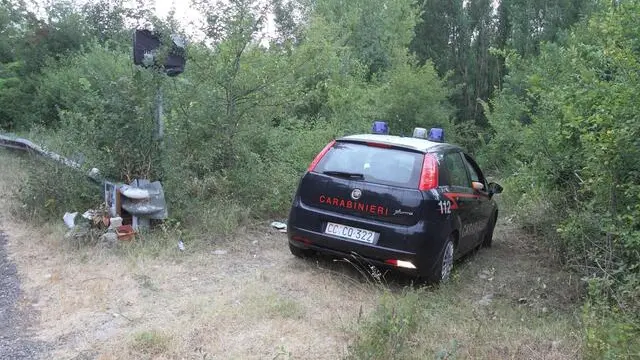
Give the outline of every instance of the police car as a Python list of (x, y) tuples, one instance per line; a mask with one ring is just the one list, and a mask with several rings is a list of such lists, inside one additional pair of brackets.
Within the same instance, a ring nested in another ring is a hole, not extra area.
[(479, 246), (491, 247), (493, 232), (498, 216), (498, 208), (492, 196), (502, 192), (502, 187), (495, 183), (488, 183), (477, 163), (459, 147), (445, 142), (443, 129), (433, 128), (428, 132), (423, 128), (415, 128), (412, 137), (390, 136), (387, 122), (376, 121), (373, 125), (371, 133), (347, 136), (331, 141), (314, 159), (301, 179), (292, 203), (288, 223), (288, 240), (291, 253), (298, 257), (307, 257), (319, 252), (339, 257), (356, 257), (373, 265), (393, 268), (419, 277), (429, 282), (448, 281), (455, 260)]

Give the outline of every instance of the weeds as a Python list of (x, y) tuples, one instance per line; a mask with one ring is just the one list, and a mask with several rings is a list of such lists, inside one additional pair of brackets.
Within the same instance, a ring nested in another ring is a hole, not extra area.
[[(415, 359), (450, 359), (463, 358), (486, 359), (509, 358), (540, 358), (555, 359), (580, 358), (581, 350), (580, 332), (576, 314), (572, 313), (572, 307), (565, 307), (563, 300), (568, 297), (565, 280), (558, 283), (551, 281), (550, 276), (558, 277), (557, 270), (545, 269), (534, 259), (530, 259), (529, 237), (519, 239), (499, 228), (496, 246), (488, 251), (482, 250), (464, 261), (457, 263), (455, 275), (448, 283), (435, 287), (405, 287), (400, 290), (394, 290), (394, 282), (389, 282), (387, 287), (381, 290), (381, 296), (374, 311), (367, 315), (353, 331), (353, 341), (349, 348), (348, 359), (383, 359), (392, 358)], [(502, 241), (509, 241), (509, 247), (502, 246)], [(524, 296), (529, 297), (522, 303), (518, 301)]]
[(37, 158), (31, 158), (31, 163), (27, 163), (28, 169), (28, 176), (19, 186), (19, 198), (22, 204), (23, 214), (29, 220), (34, 218), (44, 220), (60, 220), (65, 212), (84, 211), (93, 207), (102, 202), (101, 187), (91, 181), (76, 170), (48, 161)]
[(383, 294), (379, 304), (370, 318), (363, 323), (356, 335), (354, 343), (350, 348), (348, 359), (383, 359), (406, 358), (410, 347), (408, 343), (416, 328), (420, 319), (421, 298), (423, 294), (423, 290), (409, 290), (400, 295), (395, 295), (388, 291)]
[(139, 283), (140, 287), (152, 291), (158, 291), (157, 287), (149, 276), (142, 274), (136, 274), (135, 276), (134, 274), (134, 279)]
[(297, 320), (302, 319), (305, 314), (305, 310), (300, 303), (297, 302), (297, 301), (279, 296), (272, 296), (266, 299), (268, 305), (266, 312), (273, 317), (279, 317), (285, 319), (295, 319)]
[(592, 279), (589, 283), (589, 292), (587, 300), (582, 308), (582, 317), (585, 332), (587, 355), (587, 359), (604, 359), (611, 360), (640, 358), (640, 324), (637, 319), (637, 314), (631, 313), (622, 306), (612, 306), (609, 297), (605, 291), (610, 285), (604, 285), (597, 279)]
[(347, 258), (337, 259), (334, 261), (342, 262), (346, 263), (353, 267), (361, 276), (364, 281), (370, 286), (379, 289), (387, 289), (388, 285), (385, 279), (385, 273), (381, 272), (377, 267), (372, 264), (366, 259), (353, 253), (351, 259)]
[(149, 331), (145, 331), (134, 334), (131, 344), (131, 349), (137, 352), (154, 357), (165, 353), (170, 349), (172, 341), (171, 337), (161, 332), (154, 330)]

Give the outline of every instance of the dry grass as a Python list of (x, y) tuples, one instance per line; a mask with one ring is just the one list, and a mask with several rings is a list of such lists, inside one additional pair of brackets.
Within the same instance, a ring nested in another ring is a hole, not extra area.
[[(212, 245), (207, 247), (186, 241), (187, 251), (181, 254), (176, 247), (177, 239), (159, 238), (159, 244), (150, 243), (155, 239), (147, 238), (147, 244), (124, 244), (118, 249), (87, 248), (75, 250), (63, 244), (63, 225), (55, 224), (42, 227), (23, 223), (6, 210), (15, 204), (15, 200), (3, 202), (1, 226), (9, 235), (11, 252), (19, 268), (28, 301), (39, 313), (39, 336), (52, 345), (52, 358), (67, 359), (82, 355), (104, 359), (173, 358), (273, 358), (291, 353), (291, 358), (317, 358), (333, 359), (341, 357), (348, 341), (347, 326), (358, 313), (360, 304), (372, 309), (376, 298), (374, 290), (368, 291), (362, 285), (357, 293), (341, 274), (329, 275), (309, 262), (300, 261), (289, 254), (282, 234), (268, 230), (250, 233), (230, 239), (207, 239)], [(0, 200), (14, 193), (23, 174), (3, 171), (0, 175)], [(15, 157), (0, 153), (0, 169), (20, 169), (24, 163)], [(228, 253), (215, 256), (214, 249), (225, 249)], [(147, 342), (152, 349), (144, 351)]]
[(453, 354), (458, 358), (483, 359), (581, 359), (582, 337), (579, 326), (579, 312), (575, 306), (579, 292), (577, 280), (547, 261), (543, 253), (534, 246), (534, 240), (515, 229), (503, 225), (498, 228), (495, 247), (489, 250), (482, 250), (459, 267), (454, 282), (426, 295), (420, 323), (416, 332), (421, 336), (412, 338), (418, 345), (410, 352), (427, 356)]
[(580, 315), (576, 303), (579, 293), (578, 280), (551, 263), (545, 252), (535, 246), (535, 241), (504, 221), (497, 229), (495, 244), (491, 250), (482, 250), (458, 264), (453, 281), (436, 289), (426, 288), (389, 292), (385, 294), (376, 310), (357, 330), (351, 350), (351, 359), (373, 359), (392, 358), (417, 359), (582, 359), (582, 335), (579, 321)]
[[(9, 249), (18, 266), (26, 296), (26, 303), (39, 311), (39, 337), (51, 345), (50, 359), (95, 359), (334, 359), (344, 357), (353, 341), (366, 337), (362, 325), (383, 298), (391, 296), (393, 301), (404, 301), (396, 281), (392, 280), (391, 293), (362, 280), (350, 266), (321, 259), (317, 262), (298, 260), (288, 253), (285, 235), (266, 229), (247, 230), (230, 239), (216, 238), (186, 240), (187, 252), (178, 252), (172, 233), (133, 244), (121, 244), (117, 249), (89, 248), (74, 250), (63, 244), (63, 223), (38, 226), (21, 222), (10, 213), (16, 203), (12, 196), (24, 174), (20, 170), (25, 161), (0, 150), (0, 226), (9, 236)], [(579, 358), (580, 340), (571, 311), (575, 293), (569, 277), (545, 261), (545, 256), (516, 231), (503, 228), (498, 235), (495, 249), (482, 251), (459, 266), (458, 277), (451, 285), (423, 292), (414, 335), (408, 337), (402, 354), (409, 358), (433, 358), (441, 354), (459, 358), (516, 359), (525, 358), (567, 359)], [(489, 305), (481, 305), (476, 302), (490, 293), (494, 296)], [(216, 249), (227, 250), (225, 255), (213, 254)]]

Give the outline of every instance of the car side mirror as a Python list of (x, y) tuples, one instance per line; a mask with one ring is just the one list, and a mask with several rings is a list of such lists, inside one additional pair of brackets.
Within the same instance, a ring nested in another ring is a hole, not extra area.
[(503, 189), (504, 188), (500, 185), (494, 182), (492, 182), (488, 184), (489, 194), (492, 195), (498, 194), (502, 193)]
[(484, 184), (480, 182), (473, 181), (472, 184), (472, 188), (477, 191), (483, 191), (484, 189)]

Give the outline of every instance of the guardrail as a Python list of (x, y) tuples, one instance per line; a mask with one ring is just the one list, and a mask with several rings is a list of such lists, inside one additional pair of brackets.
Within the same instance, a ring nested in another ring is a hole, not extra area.
[[(119, 204), (127, 210), (130, 214), (134, 215), (133, 220), (134, 228), (138, 229), (138, 225), (148, 226), (149, 219), (166, 219), (168, 215), (162, 186), (160, 182), (152, 182), (137, 179), (130, 185), (124, 185), (104, 179), (97, 168), (92, 168), (86, 175), (92, 180), (102, 186), (104, 190), (105, 200), (113, 217), (120, 211), (115, 207)], [(38, 145), (26, 139), (7, 134), (0, 134), (0, 147), (34, 153), (38, 155), (58, 162), (62, 164), (80, 171), (82, 170), (81, 164), (66, 158), (60, 155), (45, 149)], [(122, 205), (116, 198), (121, 189), (133, 188), (131, 186), (140, 188), (147, 192), (146, 200), (142, 201), (136, 200), (131, 201), (124, 196), (122, 200)]]
[[(0, 134), (0, 147), (31, 152), (43, 157), (45, 157), (61, 163), (69, 167), (80, 170), (82, 166), (78, 163), (53, 152), (49, 151), (34, 143), (28, 140), (10, 135), (6, 135)], [(98, 168), (92, 168), (87, 175), (92, 180), (100, 184), (104, 184), (105, 179), (100, 178)]]
[(0, 146), (2, 147), (15, 149), (22, 150), (29, 150), (29, 146), (31, 145), (27, 143), (22, 139), (7, 137), (9, 136), (0, 135)]

